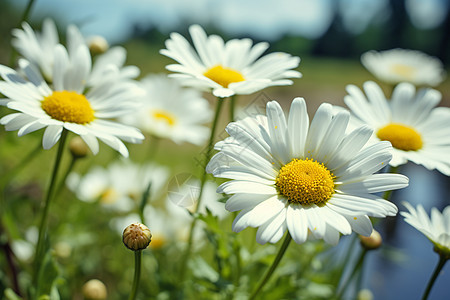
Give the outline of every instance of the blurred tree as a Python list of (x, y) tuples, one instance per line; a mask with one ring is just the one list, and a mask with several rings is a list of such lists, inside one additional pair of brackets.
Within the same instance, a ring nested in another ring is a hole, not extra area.
[(386, 37), (384, 40), (385, 45), (382, 45), (382, 48), (386, 49), (399, 48), (409, 48), (407, 44), (407, 40), (405, 36), (405, 33), (409, 23), (409, 20), (406, 11), (405, 4), (405, 0), (389, 0), (391, 11), (390, 17), (387, 23), (386, 32)]
[(312, 49), (312, 55), (327, 56), (350, 57), (354, 52), (354, 35), (350, 34), (344, 27), (342, 21), (342, 17), (338, 9), (340, 4), (339, 0), (335, 1), (331, 1), (333, 13), (332, 21), (330, 26), (326, 32), (322, 36), (316, 40)]
[(439, 47), (438, 46), (439, 51), (437, 55), (442, 60), (444, 64), (448, 65), (450, 62), (450, 7), (450, 3), (448, 7), (447, 5), (447, 14), (442, 26), (441, 25), (442, 29), (440, 36)]

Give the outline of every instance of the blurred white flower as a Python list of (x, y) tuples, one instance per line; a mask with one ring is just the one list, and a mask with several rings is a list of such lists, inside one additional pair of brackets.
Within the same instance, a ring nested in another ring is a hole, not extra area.
[(448, 256), (450, 255), (450, 206), (446, 206), (441, 214), (435, 207), (432, 208), (431, 213), (431, 217), (429, 217), (422, 205), (419, 204), (416, 208), (404, 201), (403, 205), (407, 208), (409, 212), (400, 212), (406, 222), (424, 234), (434, 245), (437, 252)]
[(356, 86), (350, 85), (346, 88), (349, 95), (345, 96), (344, 101), (355, 117), (351, 119), (355, 126), (368, 125), (374, 130), (371, 141), (387, 140), (393, 145), (392, 153), (393, 157), (389, 164), (393, 166), (404, 164), (409, 161), (422, 165), (430, 170), (436, 169), (446, 175), (450, 175), (450, 158), (448, 154), (450, 150), (450, 108), (444, 107), (435, 108), (441, 100), (441, 93), (433, 89), (421, 89), (416, 92), (415, 87), (409, 83), (400, 83), (394, 90), (390, 102), (386, 98), (382, 90), (376, 83), (370, 81), (363, 84), (365, 94)]
[(362, 64), (378, 79), (387, 83), (396, 84), (402, 82), (409, 82), (417, 86), (424, 85), (435, 86), (442, 82), (445, 78), (445, 73), (442, 62), (438, 58), (429, 56), (422, 52), (414, 50), (398, 49), (394, 49), (379, 52), (371, 50), (365, 53), (361, 56)]
[(35, 253), (35, 246), (37, 242), (38, 238), (38, 231), (37, 227), (31, 227), (26, 230), (25, 234), (24, 239), (16, 239), (12, 240), (11, 244), (11, 248), (14, 254), (19, 260), (24, 261), (28, 261), (32, 258)]
[[(43, 22), (41, 32), (34, 31), (28, 23), (24, 22), (21, 29), (17, 28), (12, 31), (13, 38), (11, 43), (17, 51), (34, 66), (40, 69), (45, 79), (49, 82), (54, 81), (54, 66), (56, 58), (54, 49), (60, 43), (57, 29), (53, 20), (47, 18)], [(126, 58), (126, 50), (122, 47), (117, 46), (110, 49), (103, 54), (98, 56), (93, 64), (92, 71), (89, 75), (89, 77), (84, 79), (87, 86), (91, 86), (96, 85), (106, 80), (126, 80), (135, 78), (139, 75), (140, 71), (136, 66), (124, 66)], [(83, 37), (78, 28), (74, 25), (68, 25), (66, 35), (66, 41), (69, 58), (76, 55), (76, 51), (80, 45), (90, 46), (91, 40)]]
[(387, 142), (379, 142), (373, 145), (364, 147), (372, 132), (368, 127), (361, 127), (348, 134), (345, 133), (350, 115), (346, 110), (333, 115), (332, 106), (325, 103), (320, 106), (310, 125), (305, 102), (303, 98), (296, 98), (292, 103), (287, 121), (279, 104), (274, 101), (267, 103), (267, 117), (263, 115), (248, 118), (229, 124), (226, 129), (230, 136), (214, 146), (220, 151), (212, 158), (206, 169), (216, 177), (233, 179), (219, 186), (218, 193), (234, 194), (226, 201), (226, 209), (230, 211), (241, 211), (235, 219), (232, 226), (234, 231), (238, 232), (248, 227), (259, 227), (256, 236), (257, 243), (277, 243), (287, 230), (296, 243), (303, 243), (307, 239), (309, 231), (314, 238), (322, 239), (331, 244), (337, 244), (341, 233), (348, 236), (353, 231), (365, 236), (371, 235), (373, 228), (369, 216), (378, 217), (394, 216), (397, 212), (397, 206), (373, 193), (402, 188), (408, 186), (408, 178), (398, 174), (373, 174), (385, 166), (392, 157), (390, 153), (391, 145)]
[(188, 88), (183, 88), (176, 80), (168, 78), (167, 75), (159, 74), (161, 75), (150, 75), (141, 80), (141, 86), (147, 93), (140, 99), (142, 107), (134, 113), (126, 115), (122, 120), (125, 123), (137, 127), (141, 130), (157, 137), (166, 138), (170, 139), (176, 143), (187, 142), (198, 145), (202, 145), (209, 135), (209, 128), (203, 124), (211, 122), (212, 112), (206, 99), (202, 98), (200, 92), (196, 90)]
[(301, 73), (291, 69), (298, 68), (300, 57), (294, 57), (286, 53), (276, 52), (259, 58), (269, 46), (268, 43), (260, 43), (253, 45), (251, 39), (234, 39), (225, 43), (222, 38), (216, 35), (207, 36), (204, 30), (198, 25), (193, 25), (188, 28), (195, 47), (195, 51), (186, 39), (177, 33), (172, 33), (166, 43), (166, 49), (161, 50), (160, 53), (177, 61), (180, 64), (173, 64), (166, 66), (168, 70), (179, 73), (170, 75), (179, 79), (184, 85), (206, 90), (211, 90), (216, 97), (227, 97), (237, 94), (250, 94), (270, 86), (291, 85), (292, 81), (286, 78), (301, 78)]
[(105, 208), (122, 212), (129, 213), (136, 210), (147, 187), (151, 183), (149, 200), (153, 200), (161, 196), (168, 179), (169, 172), (166, 168), (150, 164), (142, 165), (135, 164), (128, 160), (124, 161), (113, 163), (106, 168), (96, 167), (81, 177), (78, 173), (71, 173), (66, 182), (69, 189), (73, 191), (80, 200), (88, 202), (92, 202), (99, 201)]

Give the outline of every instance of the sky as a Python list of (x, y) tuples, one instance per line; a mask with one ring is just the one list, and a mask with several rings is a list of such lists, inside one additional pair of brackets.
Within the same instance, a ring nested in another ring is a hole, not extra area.
[[(290, 33), (313, 39), (321, 36), (327, 29), (332, 21), (333, 13), (332, 5), (338, 2), (331, 0), (188, 0), (36, 0), (31, 16), (31, 20), (41, 20), (45, 17), (53, 17), (60, 21), (77, 24), (85, 36), (94, 35), (102, 35), (111, 43), (120, 43), (127, 39), (135, 24), (139, 24), (142, 28), (154, 26), (166, 33), (177, 30), (181, 24), (188, 24), (197, 23), (204, 26), (212, 24), (232, 36), (250, 35), (260, 39), (269, 41), (277, 39), (280, 35)], [(338, 7), (343, 16), (344, 26), (351, 32), (355, 34), (361, 33), (370, 23), (383, 22), (389, 15), (388, 0), (340, 0)], [(419, 28), (428, 29), (440, 25), (446, 13), (450, 0), (406, 0), (406, 6), (412, 23)], [(28, 0), (7, 0), (19, 8), (24, 8)]]

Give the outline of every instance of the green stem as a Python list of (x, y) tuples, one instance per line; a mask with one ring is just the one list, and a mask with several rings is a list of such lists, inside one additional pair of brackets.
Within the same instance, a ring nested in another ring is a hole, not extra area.
[(203, 170), (203, 172), (201, 180), (200, 190), (196, 205), (195, 213), (197, 213), (200, 207), (203, 192), (205, 183), (207, 178), (206, 166), (211, 158), (213, 149), (214, 147), (214, 139), (218, 121), (223, 103), (223, 99), (218, 99), (214, 118), (208, 143), (207, 150), (205, 157), (204, 165), (202, 166)]
[(256, 289), (250, 297), (249, 300), (256, 299), (256, 297), (265, 285), (269, 279), (270, 279), (281, 260), (285, 253), (292, 239), (288, 231), (287, 234), (283, 242), (282, 246), (281, 246), (277, 255), (271, 266), (267, 272), (265, 276)]
[(43, 212), (41, 218), (39, 228), (39, 233), (38, 240), (36, 248), (35, 257), (35, 265), (33, 282), (36, 284), (37, 282), (37, 278), (41, 266), (44, 249), (44, 239), (46, 234), (47, 228), (47, 221), (49, 209), (56, 181), (57, 175), (62, 158), (63, 151), (68, 131), (63, 128), (60, 139), (55, 162), (48, 190), (46, 196), (44, 204)]
[(137, 292), (139, 284), (140, 278), (141, 268), (141, 264), (142, 250), (137, 250), (139, 251), (135, 251), (135, 269), (133, 283), (131, 292), (128, 299), (131, 300), (132, 300), (136, 299)]
[(363, 249), (357, 262), (352, 272), (348, 278), (344, 283), (341, 288), (340, 291), (337, 296), (337, 299), (341, 299), (353, 278), (362, 267), (364, 262), (364, 260), (368, 250), (367, 249)]
[(235, 113), (236, 99), (236, 95), (232, 95), (234, 96), (231, 96), (230, 101), (230, 122), (234, 122), (235, 120)]
[[(217, 101), (216, 110), (211, 129), (211, 131), (206, 151), (204, 165), (202, 166), (203, 170), (202, 176), (200, 184), (200, 190), (199, 195), (196, 202), (196, 206), (194, 214), (197, 214), (200, 207), (205, 183), (207, 178), (207, 173), (205, 169), (207, 164), (211, 158), (212, 154), (214, 139), (218, 121), (223, 103), (224, 99), (218, 98)], [(179, 283), (183, 283), (185, 274), (188, 260), (191, 252), (193, 240), (193, 234), (198, 218), (194, 217), (189, 231), (188, 242), (186, 250), (181, 264), (180, 274), (180, 278)]]
[(152, 184), (152, 182), (150, 181), (147, 186), (147, 187), (142, 195), (142, 196), (138, 209), (138, 213), (142, 224), (146, 224), (146, 222), (144, 214), (144, 210), (149, 198)]
[(31, 11), (31, 9), (35, 1), (36, 0), (30, 0), (28, 3), (28, 4), (25, 10), (21, 20), (20, 24), (23, 22), (27, 21), (30, 13)]
[(426, 289), (422, 297), (422, 300), (426, 300), (440, 272), (449, 258), (444, 255), (440, 255), (439, 261), (429, 281)]

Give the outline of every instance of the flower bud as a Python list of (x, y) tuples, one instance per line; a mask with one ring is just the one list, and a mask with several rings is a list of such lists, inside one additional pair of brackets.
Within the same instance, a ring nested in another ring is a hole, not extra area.
[(69, 144), (69, 149), (73, 157), (78, 159), (79, 158), (84, 158), (88, 153), (89, 149), (85, 142), (79, 136), (75, 136), (77, 137), (72, 138)]
[(362, 247), (363, 247), (367, 250), (372, 250), (376, 249), (380, 247), (382, 243), (382, 238), (380, 234), (375, 230), (373, 230), (371, 235), (369, 237), (361, 236), (362, 235), (359, 236)]
[(94, 55), (101, 54), (107, 51), (109, 47), (109, 45), (105, 38), (101, 36), (97, 35), (90, 37), (87, 42), (89, 49), (93, 56)]
[(128, 249), (135, 251), (142, 250), (148, 247), (151, 241), (152, 236), (150, 231), (147, 226), (139, 223), (134, 223), (125, 228), (123, 235), (123, 242)]
[(106, 286), (101, 281), (96, 279), (94, 279), (87, 281), (83, 286), (82, 291), (83, 295), (86, 300), (102, 300), (107, 299), (107, 293)]

